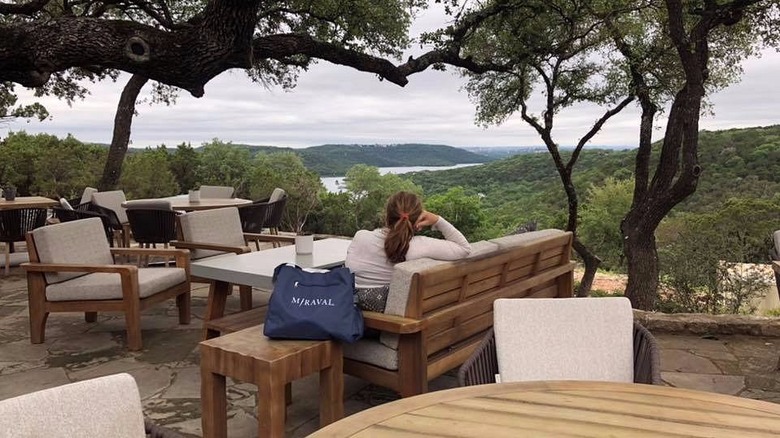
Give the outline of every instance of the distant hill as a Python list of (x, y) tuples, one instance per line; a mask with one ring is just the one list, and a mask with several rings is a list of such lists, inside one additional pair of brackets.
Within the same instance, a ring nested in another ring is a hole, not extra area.
[(378, 167), (429, 166), (450, 166), (458, 164), (475, 163), (484, 163), (496, 158), (478, 154), (459, 148), (443, 145), (421, 144), (359, 145), (331, 144), (298, 149), (281, 147), (234, 144), (233, 146), (248, 149), (253, 156), (263, 153), (293, 152), (300, 156), (306, 167), (316, 172), (322, 176), (343, 176), (353, 165), (362, 164)]
[[(730, 197), (750, 197), (766, 199), (780, 199), (780, 125), (718, 131), (701, 131), (699, 137), (699, 162), (703, 169), (696, 192), (674, 210), (678, 211), (707, 211), (717, 207)], [(454, 185), (464, 186), (471, 193), (480, 193), (491, 217), (499, 218), (502, 213), (520, 222), (537, 219), (540, 210), (548, 209), (545, 213), (551, 217), (565, 210), (566, 198), (552, 160), (548, 153), (520, 154), (479, 166), (432, 172), (412, 173), (405, 175), (422, 186), (426, 195), (442, 193)], [(600, 185), (608, 176), (622, 179), (633, 175), (636, 149), (585, 147), (574, 172), (575, 184), (581, 197), (585, 196), (591, 184)], [(562, 147), (564, 158), (569, 159), (566, 150)], [(654, 152), (656, 156), (660, 147), (657, 143)]]

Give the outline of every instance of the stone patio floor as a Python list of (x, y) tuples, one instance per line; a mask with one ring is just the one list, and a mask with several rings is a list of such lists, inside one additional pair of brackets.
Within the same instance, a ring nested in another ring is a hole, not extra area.
[[(208, 288), (206, 284), (193, 284), (193, 322), (185, 327), (177, 324), (176, 309), (173, 300), (144, 312), (142, 319), (144, 350), (137, 352), (128, 352), (124, 345), (125, 327), (123, 314), (100, 314), (97, 323), (84, 323), (83, 314), (56, 313), (49, 316), (44, 344), (32, 345), (29, 341), (26, 283), (23, 271), (14, 267), (9, 276), (0, 276), (0, 400), (71, 382), (124, 371), (134, 376), (139, 386), (146, 415), (158, 422), (191, 437), (201, 437), (200, 388), (198, 343)], [(738, 335), (702, 335), (654, 333), (662, 348), (662, 376), (667, 385), (693, 389), (718, 392), (780, 403), (780, 338)], [(289, 408), (286, 428), (288, 437), (304, 437), (318, 428), (317, 380), (316, 374), (293, 384), (293, 403)], [(255, 389), (253, 385), (228, 381), (229, 436), (234, 437), (256, 437)], [(345, 414), (348, 415), (397, 398), (396, 393), (345, 375)], [(429, 390), (437, 390), (456, 386), (455, 369), (432, 382)], [(229, 301), (229, 312), (239, 309), (237, 293)], [(267, 298), (268, 292), (255, 290), (255, 302)]]

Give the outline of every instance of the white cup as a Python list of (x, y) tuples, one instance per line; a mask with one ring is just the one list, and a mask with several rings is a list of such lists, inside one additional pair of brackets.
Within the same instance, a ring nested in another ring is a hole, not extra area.
[(188, 191), (189, 201), (192, 202), (200, 202), (201, 197), (200, 196), (200, 191), (198, 190), (190, 190)]
[(313, 240), (314, 236), (311, 234), (307, 235), (296, 235), (295, 240), (296, 254), (312, 254), (313, 250)]

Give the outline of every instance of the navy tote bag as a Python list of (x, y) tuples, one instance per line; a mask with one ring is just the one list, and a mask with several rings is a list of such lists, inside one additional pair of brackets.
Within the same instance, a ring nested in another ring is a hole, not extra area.
[(275, 268), (273, 279), (273, 289), (270, 299), (264, 327), (264, 334), (270, 338), (318, 340), (335, 339), (349, 343), (355, 342), (363, 335), (364, 325), (362, 314), (354, 302), (354, 275), (346, 266), (325, 271), (309, 272), (294, 264), (281, 264)]

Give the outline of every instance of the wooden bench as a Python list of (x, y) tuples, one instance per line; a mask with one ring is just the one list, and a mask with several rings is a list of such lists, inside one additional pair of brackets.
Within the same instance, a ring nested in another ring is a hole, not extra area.
[(502, 298), (572, 297), (574, 262), (570, 261), (572, 233), (555, 230), (545, 230), (472, 244), (474, 251), (468, 259), (452, 262), (446, 262), (423, 259), (396, 264), (385, 313), (364, 312), (366, 327), (381, 330), (380, 339), (363, 339), (354, 344), (344, 345), (344, 372), (396, 391), (404, 397), (426, 392), (429, 381), (460, 365), (469, 357), (493, 322), (493, 301)]

